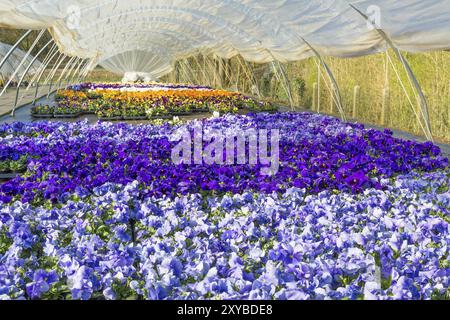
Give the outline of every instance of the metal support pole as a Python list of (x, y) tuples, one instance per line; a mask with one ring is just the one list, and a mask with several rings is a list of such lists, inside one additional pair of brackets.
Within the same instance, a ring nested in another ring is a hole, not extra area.
[(41, 30), (41, 31), (38, 35), (34, 41), (32, 45), (27, 52), (21, 61), (19, 65), (11, 76), (8, 82), (4, 87), (1, 93), (0, 92), (0, 96), (2, 96), (9, 86), (14, 78), (17, 74), (20, 69), (30, 55), (32, 51), (37, 44), (40, 39), (46, 30)]
[(49, 64), (54, 58), (58, 52), (57, 49), (53, 54), (51, 58), (44, 64), (43, 63), (43, 67), (36, 81), (36, 86), (35, 95), (33, 101), (33, 105), (35, 105), (39, 89), (40, 83), (40, 81), (46, 69)]
[(187, 69), (190, 76), (190, 81), (192, 84), (196, 84), (195, 78), (196, 80), (195, 74), (194, 74), (190, 65), (188, 59), (184, 59), (183, 61), (185, 66)]
[(237, 69), (236, 80), (235, 84), (236, 88), (236, 91), (239, 92), (239, 81), (241, 72), (241, 68), (239, 64), (237, 66), (238, 71)]
[(47, 78), (45, 83), (46, 85), (49, 79), (50, 82), (47, 97), (47, 99), (50, 95), (52, 89), (53, 83), (53, 79), (56, 73), (56, 72), (62, 63), (66, 58), (66, 57), (68, 57), (63, 54), (61, 54), (60, 58), (62, 59), (57, 63), (52, 71)]
[(66, 56), (62, 53), (61, 52), (56, 61), (56, 62), (53, 67), (50, 71), (45, 80), (44, 83), (46, 85), (50, 79), (51, 78), (55, 76), (56, 71), (64, 60), (65, 60)]
[(300, 37), (305, 44), (313, 51), (315, 55), (318, 59), (325, 70), (329, 78), (332, 83), (332, 94), (334, 98), (334, 95), (336, 99), (336, 103), (340, 114), (343, 121), (346, 121), (346, 118), (343, 106), (342, 99), (342, 98), (338, 84), (331, 70), (324, 60), (322, 56), (320, 54), (307, 40), (302, 37)]
[(232, 78), (230, 74), (230, 60), (228, 59), (220, 59), (220, 62), (224, 71), (225, 79), (225, 87), (229, 87), (232, 83)]
[(70, 77), (72, 76), (73, 72), (78, 64), (80, 58), (75, 58), (72, 64), (63, 80), (64, 82), (65, 80), (65, 86), (62, 87), (66, 87), (68, 86)]
[(212, 79), (210, 76), (210, 86), (212, 87), (216, 87), (216, 79), (215, 70), (216, 66), (215, 63), (211, 62), (208, 56), (203, 55), (204, 58), (206, 63), (208, 64), (208, 67), (214, 71), (212, 74)]
[[(86, 68), (89, 63), (89, 59), (84, 59), (83, 62), (80, 66), (80, 68), (78, 72), (78, 76), (74, 79), (74, 83), (80, 83), (81, 81), (81, 79), (84, 73), (85, 68)], [(83, 64), (84, 63), (84, 66)]]
[(84, 70), (81, 78), (80, 81), (82, 80), (84, 81), (85, 79), (89, 74), (95, 67), (97, 65), (97, 61), (94, 59), (90, 59)]
[(15, 100), (12, 112), (11, 111), (11, 116), (15, 117), (15, 110), (17, 106), (19, 96), (20, 88), (21, 85), (25, 77), (32, 66), (36, 61), (37, 59), (52, 42), (54, 40), (51, 40), (44, 45), (44, 46), (34, 57), (23, 73), (18, 83), (16, 93)]
[(184, 60), (180, 60), (179, 63), (180, 69), (183, 73), (185, 78), (184, 77), (184, 81), (188, 83), (192, 83), (192, 81), (191, 77), (188, 72), (186, 67), (185, 62)]
[(81, 69), (78, 77), (77, 80), (78, 83), (81, 83), (81, 81), (84, 77), (87, 72), (87, 70), (90, 64), (91, 64), (91, 60), (87, 58), (86, 63)]
[(196, 54), (194, 57), (194, 60), (197, 66), (201, 71), (203, 75), (204, 81), (205, 83), (206, 81), (211, 82), (208, 79), (208, 77), (204, 69), (200, 64), (199, 59), (198, 61), (198, 57)]
[(72, 62), (77, 58), (75, 57), (71, 57), (68, 62), (65, 66), (56, 82), (57, 84), (58, 82), (58, 89), (60, 89), (61, 85), (61, 83), (62, 79), (66, 72), (70, 67), (72, 64)]
[[(257, 95), (260, 100), (262, 97), (261, 92), (260, 92), (258, 83), (254, 74), (253, 68), (252, 67), (248, 67), (248, 69), (251, 71), (250, 76), (251, 74), (251, 79), (253, 82), (255, 86)], [(245, 65), (247, 66), (250, 64), (247, 62), (248, 61), (244, 59)]]
[(78, 80), (78, 82), (80, 82), (88, 75), (90, 71), (90, 67), (92, 63), (92, 60), (88, 60), (85, 66), (84, 66), (82, 71)]
[(318, 72), (317, 87), (317, 113), (320, 113), (321, 99), (321, 71), (320, 64), (318, 64), (317, 67)]
[(83, 64), (87, 61), (84, 59), (82, 59), (79, 64), (73, 75), (71, 79), (71, 85), (74, 85), (78, 78), (81, 72), (81, 71)]
[(394, 51), (397, 57), (402, 64), (405, 70), (412, 85), (416, 89), (418, 97), (416, 96), (417, 101), (421, 108), (421, 112), (425, 122), (425, 135), (428, 140), (433, 141), (433, 137), (429, 113), (428, 103), (425, 95), (415, 75), (406, 59), (387, 34), (381, 29), (378, 26), (374, 25), (370, 18), (353, 5), (349, 4), (353, 9), (357, 12), (367, 21), (373, 24), (377, 31), (386, 42), (390, 48)]
[(82, 64), (83, 64), (84, 61), (85, 60), (80, 58), (80, 60), (77, 66), (74, 70), (72, 74), (71, 75), (70, 79), (67, 84), (66, 87), (67, 88), (72, 84), (73, 84), (74, 79), (79, 71)]
[(33, 30), (27, 30), (24, 35), (15, 43), (4, 57), (0, 63), (0, 70), (1, 70), (6, 62), (13, 53), (17, 48), (23, 41), (32, 31)]
[(75, 67), (73, 71), (67, 79), (68, 79), (68, 86), (72, 85), (73, 83), (73, 81), (79, 71), (80, 68), (84, 60), (85, 59), (80, 58), (80, 59)]
[(49, 51), (45, 58), (42, 62), (36, 73), (35, 73), (28, 86), (27, 85), (27, 90), (29, 89), (39, 76), (46, 67), (49, 61), (56, 55), (57, 51), (57, 46), (55, 42), (52, 47)]
[[(242, 59), (241, 61), (241, 56), (238, 56), (237, 58), (239, 63), (247, 77), (250, 81), (256, 87), (257, 91), (256, 93), (257, 93), (258, 98), (261, 98), (261, 94), (260, 93), (259, 88), (256, 82), (256, 78), (254, 76), (253, 71), (252, 69), (250, 74), (249, 70), (247, 70), (251, 68), (249, 68), (246, 60), (242, 58)], [(243, 88), (245, 91), (245, 84)], [(244, 61), (244, 63), (242, 63), (242, 60)]]
[[(292, 94), (292, 90), (291, 85), (283, 66), (279, 61), (275, 61), (277, 62), (276, 64), (281, 72), (282, 77), (283, 75), (284, 83), (285, 83), (283, 86), (286, 92), (287, 93), (291, 108), (291, 112), (295, 110), (294, 105), (295, 105)], [(278, 74), (277, 70), (274, 70), (277, 72), (275, 73), (280, 82), (283, 84), (283, 82), (281, 78)], [(275, 69), (275, 64), (276, 63), (272, 62)]]

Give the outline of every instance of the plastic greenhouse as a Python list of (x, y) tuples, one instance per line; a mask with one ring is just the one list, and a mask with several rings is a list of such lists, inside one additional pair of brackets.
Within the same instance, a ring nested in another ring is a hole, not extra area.
[[(0, 42), (0, 64), (0, 299), (82, 299), (218, 300), (428, 299), (450, 299), (449, 229), (450, 79), (450, 8), (448, 0), (147, 0), (0, 0)], [(99, 74), (115, 81), (99, 80)], [(358, 70), (358, 80), (350, 77)]]

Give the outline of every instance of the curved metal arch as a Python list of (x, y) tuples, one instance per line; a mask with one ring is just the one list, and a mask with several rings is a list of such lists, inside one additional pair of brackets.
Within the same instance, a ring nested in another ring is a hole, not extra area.
[(28, 30), (22, 36), (10, 49), (8, 53), (4, 56), (0, 63), (0, 70), (1, 70), (6, 62), (13, 53), (18, 47), (28, 36), (33, 30)]
[[(62, 71), (60, 74), (59, 78), (55, 81), (58, 83), (58, 89), (60, 86), (60, 84), (64, 75), (68, 69), (69, 68), (71, 67), (73, 62), (76, 58), (77, 57), (70, 57), (69, 61), (67, 62)], [(53, 75), (52, 78), (53, 80)], [(56, 76), (56, 73), (55, 74)]]
[[(131, 42), (127, 42), (126, 45), (120, 47), (114, 46), (107, 50), (110, 54), (105, 56), (100, 56), (101, 61), (104, 61), (121, 53), (134, 50), (138, 50), (152, 52), (150, 51), (155, 50), (151, 47), (155, 47), (155, 43), (150, 43), (149, 42), (150, 46), (145, 47), (142, 40), (137, 40), (135, 39)], [(213, 49), (216, 45), (211, 43), (209, 48), (205, 42), (204, 46), (187, 47), (182, 50), (170, 52), (165, 45), (160, 45), (158, 50), (155, 53), (155, 55), (164, 56), (170, 55), (172, 60), (181, 58), (182, 56), (191, 55), (198, 51), (199, 49), (204, 48), (209, 50)], [(137, 48), (132, 46), (138, 44)], [(234, 51), (235, 50), (233, 46)]]
[(318, 59), (325, 70), (329, 78), (333, 85), (334, 89), (335, 92), (331, 92), (332, 95), (336, 94), (336, 100), (339, 112), (343, 121), (346, 121), (345, 111), (344, 110), (341, 93), (337, 81), (328, 65), (324, 60), (320, 53), (305, 39), (302, 37), (300, 37), (309, 48), (313, 51), (315, 55)]
[[(327, 72), (330, 74), (330, 78), (335, 85), (334, 85), (337, 90), (338, 101), (341, 101), (339, 90), (339, 88), (332, 74), (330, 69), (325, 64)], [(269, 48), (263, 48), (261, 41), (257, 41), (264, 50), (269, 53), (273, 60), (273, 61), (277, 61), (279, 59), (276, 59)], [(226, 20), (222, 19), (222, 22), (226, 24), (230, 28), (237, 28), (237, 30), (245, 30), (239, 28), (235, 25), (230, 23)], [(121, 17), (126, 16), (132, 13), (137, 13), (131, 9), (130, 11), (123, 12), (119, 15), (115, 17)], [(170, 7), (162, 6), (157, 8), (153, 7), (157, 9), (162, 8), (159, 10), (165, 10), (174, 11), (174, 8)], [(188, 9), (181, 9), (177, 8), (177, 10), (191, 14), (196, 10)], [(281, 26), (288, 29), (292, 32), (294, 32), (290, 27), (283, 24), (278, 24)], [(342, 114), (341, 114), (344, 118), (343, 112), (342, 103), (338, 104), (339, 108)], [(197, 11), (198, 14), (204, 13), (202, 14), (208, 17), (209, 13), (200, 11)], [(209, 19), (209, 21), (216, 23), (217, 19)], [(135, 26), (139, 23), (134, 21), (129, 24), (131, 25), (134, 24)], [(233, 47), (237, 52), (241, 52), (241, 49)], [(255, 39), (254, 35), (246, 34), (252, 36), (249, 38)], [(200, 24), (199, 28), (204, 28), (204, 26)], [(144, 12), (140, 10), (138, 13), (142, 14)], [(109, 19), (115, 16), (110, 16), (106, 19)], [(143, 19), (145, 21), (148, 17), (148, 16)], [(310, 48), (312, 47), (308, 44), (307, 44)], [(316, 53), (318, 51), (312, 50)], [(181, 24), (182, 22), (176, 22)], [(102, 29), (102, 34), (104, 31)], [(295, 33), (296, 37), (298, 35)]]
[(25, 77), (32, 66), (37, 60), (38, 58), (44, 51), (53, 41), (53, 39), (52, 39), (46, 43), (34, 57), (27, 67), (26, 68), (23, 74), (18, 83), (16, 93), (15, 100), (11, 114), (12, 118), (13, 117), (15, 116), (15, 112), (17, 105), (19, 96), (20, 88), (21, 85)]
[[(184, 43), (189, 44), (189, 41), (185, 41), (182, 45), (181, 40), (178, 40), (175, 36), (168, 34), (166, 34), (163, 32), (156, 31), (151, 33), (156, 34), (172, 39), (175, 39), (180, 42), (176, 47), (177, 49), (184, 50), (187, 48), (195, 48), (195, 46), (193, 47), (188, 47), (188, 45), (184, 45)], [(144, 35), (149, 33), (148, 32), (143, 30), (139, 31), (126, 30), (121, 33), (116, 34), (105, 37), (102, 39), (108, 39), (115, 40), (114, 37), (121, 37), (126, 35), (139, 33)], [(163, 47), (163, 43), (159, 40), (161, 39), (139, 38), (135, 37), (132, 41), (140, 41), (141, 44), (147, 43), (161, 45), (159, 46)], [(112, 49), (117, 47), (115, 44), (111, 44)], [(106, 51), (110, 51), (109, 47), (103, 47), (108, 49), (104, 50)], [(116, 40), (120, 41), (120, 38)]]
[(159, 56), (161, 58), (170, 56), (175, 60), (183, 59), (191, 57), (196, 54), (199, 54), (200, 50), (208, 51), (212, 53), (214, 52), (214, 47), (205, 47), (187, 48), (185, 52), (174, 53), (167, 51), (165, 46), (157, 46), (153, 43), (148, 46), (142, 46), (142, 42), (138, 40), (134, 40), (133, 42), (129, 43), (125, 47), (115, 48), (119, 50), (109, 50), (110, 54), (106, 56), (100, 56), (98, 59), (98, 63), (103, 62), (113, 57), (127, 52), (131, 52), (135, 50), (144, 51), (151, 53), (154, 53), (155, 56)]
[[(23, 73), (26, 68), (27, 67), (22, 64), (21, 63), (21, 59), (17, 56), (13, 54), (6, 60), (6, 61), (4, 65), (8, 64), (11, 69), (11, 70), (15, 70), (19, 65), (19, 69), (17, 71), (18, 75), (23, 74)], [(0, 70), (1, 72), (1, 68)], [(5, 78), (4, 80), (6, 80)]]
[[(164, 60), (164, 58), (158, 55), (155, 55), (154, 53), (150, 51), (146, 52), (146, 51), (142, 49), (142, 51), (137, 45), (135, 49), (131, 48), (124, 48), (122, 52), (114, 53), (114, 56), (109, 57), (104, 60), (98, 60), (97, 64), (102, 64), (102, 65), (110, 63), (109, 59), (114, 59), (115, 57), (129, 53), (136, 51), (140, 51), (145, 52), (152, 55), (152, 58), (147, 61), (146, 60), (146, 65), (150, 65), (156, 61), (154, 60), (160, 60), (160, 62), (166, 62), (167, 64), (171, 64), (171, 61), (167, 60)], [(125, 68), (125, 65), (124, 65), (117, 66), (121, 68)], [(127, 70), (130, 71), (140, 71), (138, 70)]]
[(2, 96), (7, 89), (11, 83), (13, 79), (16, 75), (18, 71), (26, 60), (30, 55), (33, 50), (42, 36), (44, 34), (45, 30), (41, 30), (37, 37), (35, 39), (33, 43), (23, 58), (19, 65), (11, 76), (9, 80), (5, 85), (3, 89), (0, 93), (0, 96)]
[(47, 95), (47, 99), (49, 97), (53, 86), (53, 79), (58, 69), (62, 63), (68, 56), (64, 55), (66, 54), (61, 53), (60, 56), (61, 57), (58, 57), (57, 63), (47, 78), (45, 82), (45, 84), (49, 83), (46, 81), (50, 80), (50, 83)]
[(110, 54), (105, 56), (101, 56), (97, 63), (97, 64), (101, 62), (99, 61), (104, 61), (117, 55), (123, 53), (130, 51), (137, 50), (153, 52), (154, 50), (155, 55), (163, 57), (171, 54), (171, 52), (166, 50), (165, 47), (151, 46), (142, 47), (142, 42), (136, 41), (134, 42), (130, 42), (128, 46), (125, 48), (120, 48), (119, 50), (115, 51), (110, 51)]
[(36, 80), (39, 76), (43, 70), (45, 70), (46, 67), (48, 63), (47, 62), (52, 59), (57, 51), (57, 45), (55, 42), (52, 47), (50, 49), (45, 58), (42, 62), (41, 65), (36, 72), (28, 85), (26, 90), (27, 90), (34, 84)]
[[(145, 72), (153, 74), (157, 78), (161, 77), (166, 74), (170, 73), (173, 69), (174, 67), (174, 63), (172, 62), (167, 62), (161, 67), (156, 68), (151, 71), (146, 70)], [(114, 73), (121, 74), (125, 72), (124, 70), (131, 71), (135, 71), (133, 70), (128, 70), (127, 68), (116, 70), (118, 69), (111, 69), (107, 67), (104, 67), (109, 70), (110, 70)], [(94, 66), (100, 65), (98, 64), (104, 65), (100, 63), (95, 63), (88, 72), (89, 72), (96, 67)], [(139, 72), (139, 69), (138, 71), (135, 72)]]
[[(216, 20), (208, 20), (214, 23), (214, 24), (225, 29), (229, 30), (232, 34), (239, 33), (243, 33), (249, 38), (254, 39), (254, 37), (244, 31), (229, 23), (225, 20), (221, 18), (217, 18)], [(142, 14), (146, 13), (145, 19), (149, 19), (148, 13), (157, 13), (153, 10), (149, 10), (149, 12), (139, 11), (132, 11), (120, 14), (112, 17), (117, 17), (123, 18), (130, 15), (134, 17), (138, 16)], [(183, 13), (187, 13), (191, 14), (195, 18), (199, 19), (204, 17), (203, 12), (199, 11), (198, 13), (194, 13), (189, 10), (179, 8), (171, 11), (178, 11)], [(157, 17), (164, 17), (166, 16), (154, 15)], [(189, 21), (191, 26), (195, 20), (193, 21)], [(107, 32), (107, 30), (100, 31), (103, 33)], [(215, 22), (221, 21), (223, 22), (220, 24)], [(111, 17), (107, 17), (109, 18), (104, 21), (108, 21)], [(182, 20), (178, 20), (180, 25)], [(206, 30), (206, 26), (201, 26)], [(226, 35), (230, 34), (228, 31)], [(89, 28), (86, 25), (85, 28)], [(175, 20), (177, 19), (172, 19)]]
[[(236, 34), (236, 33), (245, 35), (244, 36), (239, 38), (251, 39), (256, 44), (260, 43), (258, 38), (244, 30), (224, 19), (220, 17), (214, 16), (206, 12), (196, 10), (192, 9), (182, 8), (171, 8), (162, 10), (159, 11), (166, 11), (187, 13), (198, 19), (203, 18), (207, 18), (212, 24), (224, 29), (228, 30), (224, 35)], [(87, 29), (99, 24), (103, 21), (108, 21), (112, 18), (121, 18), (127, 20), (124, 18), (131, 15), (135, 17), (144, 14), (155, 12), (156, 9), (148, 9), (146, 10), (132, 10), (124, 12), (114, 16), (110, 16), (102, 20), (98, 20), (95, 24), (86, 25), (79, 29)], [(188, 21), (190, 25), (196, 20), (192, 21)], [(206, 29), (206, 26), (200, 26), (205, 29)], [(245, 40), (245, 42), (251, 42), (246, 40)]]
[(70, 82), (72, 85), (79, 82), (78, 81), (78, 80), (81, 76), (85, 67), (89, 61), (89, 59), (82, 59), (72, 78)]
[(42, 77), (48, 65), (54, 58), (58, 53), (59, 52), (57, 47), (56, 45), (56, 50), (43, 66), (42, 70), (41, 70), (37, 79), (36, 80), (36, 88), (34, 97), (33, 101), (33, 105), (35, 105), (39, 89), (39, 84)]
[[(164, 23), (170, 24), (174, 24), (182, 26), (181, 22), (179, 20), (162, 17), (156, 16), (158, 17), (148, 17), (148, 16), (142, 21), (153, 20), (157, 21), (161, 21)], [(203, 34), (206, 34), (213, 39), (218, 37), (214, 34), (210, 33), (205, 27), (206, 26), (195, 24), (191, 24), (190, 27), (195, 27), (195, 31), (199, 32)], [(242, 50), (230, 44), (229, 46), (238, 53)], [(262, 50), (266, 52), (273, 57), (270, 52), (262, 47), (260, 42), (259, 41), (254, 44), (258, 44), (261, 46)], [(107, 57), (107, 58), (102, 57), (102, 60), (105, 60), (117, 54), (112, 54), (108, 56)], [(128, 47), (127, 49), (121, 49), (121, 52), (131, 51)], [(139, 48), (146, 51), (150, 51), (148, 49), (144, 48)], [(187, 51), (189, 52), (192, 48), (188, 48)], [(217, 46), (217, 44), (213, 44), (212, 47)], [(131, 24), (136, 24), (133, 22), (128, 22)], [(200, 48), (195, 48), (196, 51)], [(215, 48), (208, 48), (210, 50)], [(194, 49), (193, 47), (192, 50)]]
[(85, 61), (85, 59), (80, 59), (80, 61), (78, 65), (71, 76), (66, 85), (66, 89), (71, 83), (72, 85), (76, 77), (79, 72), (81, 67)]
[(66, 83), (66, 87), (68, 86), (69, 80), (70, 79), (77, 68), (83, 60), (83, 58), (76, 58), (73, 63), (73, 64), (64, 79), (64, 80)]
[(56, 81), (58, 84), (58, 89), (62, 88), (61, 87), (62, 80), (65, 79), (64, 76), (70, 75), (72, 71), (78, 62), (78, 60), (82, 58), (75, 57), (71, 57), (71, 58), (61, 73), (57, 81)]
[(425, 95), (420, 84), (417, 79), (411, 67), (406, 59), (399, 49), (396, 46), (390, 37), (386, 33), (386, 32), (374, 24), (369, 17), (352, 4), (349, 4), (349, 6), (362, 16), (365, 20), (371, 23), (379, 34), (386, 42), (389, 47), (394, 51), (397, 57), (402, 64), (404, 68), (407, 73), (409, 79), (416, 90), (418, 95), (418, 102), (421, 108), (421, 112), (425, 122), (425, 127), (424, 133), (427, 139), (434, 141), (433, 136), (432, 129), (430, 121), (429, 109), (427, 100)]
[(44, 82), (44, 84), (47, 84), (50, 79), (54, 79), (53, 78), (57, 70), (60, 66), (62, 63), (67, 57), (65, 54), (61, 53), (60, 54), (53, 68), (49, 74), (46, 78)]
[[(293, 31), (290, 27), (283, 24), (278, 23), (278, 19), (274, 19), (271, 15), (249, 6), (244, 3), (233, 0), (209, 0), (218, 5), (223, 5), (228, 7), (236, 11), (241, 13), (245, 18), (249, 18), (253, 21), (260, 24), (261, 20), (270, 25), (275, 27), (272, 29), (280, 29), (275, 26), (286, 28), (289, 31), (293, 33)], [(143, 6), (146, 8), (143, 10), (138, 10), (142, 12), (159, 10), (174, 11), (180, 8), (175, 6), (155, 5), (151, 6)], [(107, 0), (102, 3), (98, 3), (94, 6), (82, 8), (80, 13), (93, 9), (98, 9), (107, 5), (116, 0)], [(205, 17), (211, 17), (214, 19), (209, 19), (209, 21), (217, 19), (218, 17), (208, 12), (204, 11), (195, 10), (190, 8), (181, 8), (188, 11), (197, 12), (202, 12), (206, 13)], [(250, 35), (245, 31), (234, 24), (227, 21), (227, 23), (233, 26), (237, 30), (241, 30), (248, 35)], [(116, 16), (110, 16), (102, 21), (108, 20), (112, 17), (121, 17), (121, 14)], [(253, 38), (259, 38), (252, 35)], [(259, 17), (257, 19), (252, 17)], [(92, 27), (90, 25), (85, 27)], [(223, 21), (227, 20), (222, 19)]]
[[(197, 39), (193, 37), (187, 36), (187, 33), (181, 34), (177, 32), (166, 29), (164, 31), (158, 30), (154, 30), (149, 28), (148, 24), (143, 23), (139, 31), (133, 30), (128, 30), (128, 26), (136, 24), (130, 22), (126, 22), (118, 25), (118, 29), (121, 28), (121, 29), (125, 28), (127, 30), (121, 32), (108, 34), (112, 37), (126, 33), (144, 33), (143, 29), (144, 30), (151, 30), (151, 32), (163, 35), (167, 35), (169, 37), (174, 38), (181, 42), (186, 41), (194, 41), (199, 44), (201, 43)], [(103, 30), (102, 32), (98, 32), (91, 34), (88, 38), (84, 38), (80, 39), (80, 43), (86, 43), (97, 37), (101, 34), (104, 34)], [(213, 39), (209, 33), (205, 32), (198, 32), (199, 35), (208, 37), (209, 39)], [(164, 21), (164, 23), (175, 25), (175, 19), (169, 22)], [(107, 39), (106, 37), (103, 39)]]

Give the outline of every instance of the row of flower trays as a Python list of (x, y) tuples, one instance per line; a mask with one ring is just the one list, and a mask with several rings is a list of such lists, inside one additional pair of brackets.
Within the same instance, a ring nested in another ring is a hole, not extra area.
[(138, 120), (171, 118), (173, 116), (186, 116), (209, 112), (217, 112), (221, 114), (238, 113), (243, 110), (257, 112), (277, 112), (277, 107), (271, 103), (257, 100), (239, 93), (222, 90), (217, 90), (210, 88), (186, 85), (160, 84), (136, 84), (84, 84), (71, 87), (66, 90), (59, 90), (55, 97), (56, 106), (40, 105), (33, 108), (31, 113), (34, 118), (76, 118), (82, 115), (93, 114), (102, 120)]
[[(212, 111), (205, 109), (199, 109), (192, 112), (172, 112), (167, 114), (138, 116), (122, 116), (108, 117), (98, 116), (99, 120), (118, 121), (126, 120), (129, 121), (147, 120), (162, 119), (171, 119), (176, 116), (191, 116), (203, 113), (211, 113)], [(47, 112), (43, 113), (38, 109), (43, 108), (50, 111), (55, 109), (48, 106), (38, 106), (32, 108), (31, 114), (33, 118), (44, 119), (50, 119), (54, 118), (65, 119), (75, 119), (83, 116), (92, 115), (96, 115), (96, 113), (87, 111), (83, 112), (71, 113), (63, 113)]]

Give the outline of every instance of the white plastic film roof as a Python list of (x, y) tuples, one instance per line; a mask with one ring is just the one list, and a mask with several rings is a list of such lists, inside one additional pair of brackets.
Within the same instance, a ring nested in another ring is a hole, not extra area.
[[(6, 62), (0, 70), (0, 74), (2, 78), (8, 80), (12, 76), (23, 60), (24, 62), (16, 74), (14, 78), (15, 81), (18, 81), (22, 76), (29, 64), (33, 61), (34, 57), (29, 54), (26, 58), (26, 53), (20, 49), (16, 49)], [(0, 61), (2, 60), (12, 47), (11, 45), (0, 43)], [(36, 73), (42, 66), (40, 61), (35, 60), (33, 64), (27, 73), (31, 75)]]
[(50, 29), (61, 50), (67, 54), (87, 58), (92, 58), (113, 72), (147, 72), (157, 77), (170, 71), (175, 60), (200, 52), (214, 53), (223, 58), (230, 58), (240, 53), (248, 61), (265, 63), (276, 59), (282, 62), (299, 60), (312, 56), (314, 52), (301, 40), (302, 36), (323, 55), (344, 57), (365, 55), (386, 50), (386, 42), (349, 4), (353, 5), (376, 21), (400, 49), (412, 52), (442, 49), (450, 49), (450, 0), (361, 0), (357, 1), (337, 0), (129, 0), (0, 0), (0, 26), (27, 29)]

